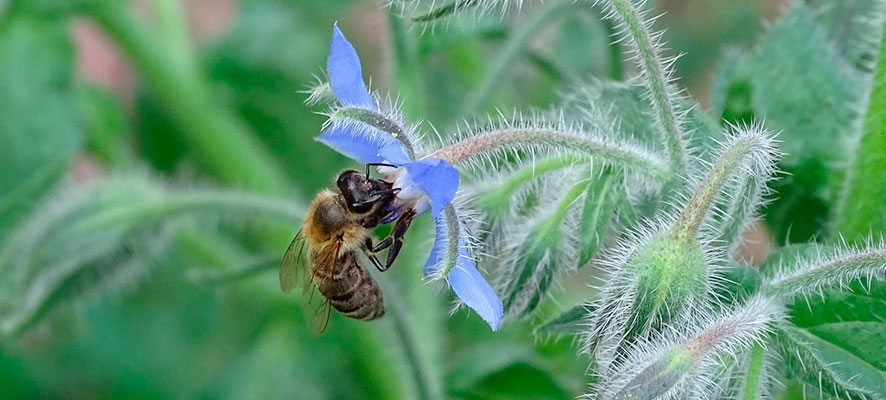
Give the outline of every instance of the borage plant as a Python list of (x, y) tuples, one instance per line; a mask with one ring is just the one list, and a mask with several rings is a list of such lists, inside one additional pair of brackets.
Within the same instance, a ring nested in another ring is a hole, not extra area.
[[(448, 139), (428, 140), (419, 133), (419, 125), (405, 125), (394, 106), (378, 107), (364, 86), (356, 53), (335, 27), (328, 67), (329, 85), (317, 86), (314, 99), (329, 86), (341, 104), (331, 109), (327, 128), (318, 140), (360, 162), (393, 164), (378, 170), (401, 189), (398, 208), (411, 207), (419, 213), (431, 209), (437, 224), (436, 240), (425, 270), (427, 277), (447, 278), (458, 296), (496, 329), (501, 318), (516, 319), (534, 316), (563, 275), (590, 264), (605, 269), (594, 299), (541, 327), (540, 332), (578, 335), (592, 361), (590, 398), (754, 398), (778, 392), (780, 380), (797, 378), (801, 387), (839, 397), (884, 397), (884, 375), (872, 369), (840, 366), (840, 357), (798, 328), (790, 308), (796, 300), (848, 287), (855, 280), (874, 286), (886, 268), (886, 246), (881, 242), (791, 247), (756, 270), (739, 265), (743, 235), (771, 194), (769, 183), (781, 158), (775, 134), (756, 121), (727, 124), (724, 132), (675, 85), (672, 68), (675, 59), (662, 56), (661, 34), (654, 31), (643, 5), (627, 0), (600, 1), (608, 19), (620, 27), (620, 41), (628, 45), (639, 74), (625, 83), (594, 81), (571, 90), (553, 110), (491, 119), (486, 124), (469, 124)], [(433, 20), (486, 2), (456, 2), (414, 18), (421, 21)], [(496, 272), (495, 292), (476, 271), (474, 260)], [(460, 176), (453, 168), (461, 169), (466, 194), (454, 200)], [(806, 12), (801, 4), (789, 13), (789, 19)], [(646, 125), (624, 123), (623, 119), (647, 121)]]

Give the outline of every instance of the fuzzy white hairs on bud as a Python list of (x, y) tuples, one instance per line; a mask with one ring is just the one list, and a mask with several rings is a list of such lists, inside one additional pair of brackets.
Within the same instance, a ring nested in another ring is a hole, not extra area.
[(726, 365), (725, 360), (738, 360), (755, 345), (763, 345), (764, 338), (772, 329), (772, 324), (782, 316), (782, 310), (772, 298), (754, 297), (744, 304), (726, 312), (695, 314), (688, 330), (683, 327), (675, 328), (650, 338), (639, 340), (628, 348), (627, 355), (612, 368), (611, 373), (601, 377), (600, 382), (592, 386), (589, 398), (600, 399), (624, 399), (654, 395), (662, 399), (680, 399), (708, 392), (707, 388), (717, 379)]

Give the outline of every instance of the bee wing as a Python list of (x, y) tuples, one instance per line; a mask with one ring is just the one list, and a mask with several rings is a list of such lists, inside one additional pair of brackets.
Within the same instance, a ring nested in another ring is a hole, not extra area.
[(338, 256), (340, 248), (340, 242), (334, 241), (327, 244), (325, 249), (317, 254), (318, 258), (313, 260), (310, 276), (305, 280), (304, 293), (308, 298), (306, 304), (313, 304), (318, 299), (322, 299), (322, 304), (312, 310), (304, 310), (305, 317), (315, 334), (319, 335), (325, 332), (329, 322), (331, 311), (331, 305), (330, 301), (321, 295), (314, 296), (318, 290), (315, 284), (316, 274), (318, 270), (327, 270), (323, 275), (327, 276), (333, 274), (338, 262)]
[(313, 333), (318, 336), (324, 333), (328, 325), (331, 312), (331, 305), (328, 300), (324, 299), (323, 303), (311, 311), (309, 308), (304, 310), (307, 324), (310, 326)]
[[(306, 241), (301, 228), (288, 247), (281, 261), (279, 272), (279, 277), (281, 290), (285, 293), (290, 293), (296, 284), (300, 270), (304, 271), (306, 260)], [(311, 281), (306, 281), (304, 285), (309, 285)]]
[[(311, 260), (309, 269), (305, 267), (309, 264), (307, 257), (308, 246), (301, 228), (288, 247), (280, 264), (279, 277), (281, 290), (285, 293), (290, 293), (296, 286), (300, 275), (303, 279), (302, 304), (302, 313), (311, 329), (317, 335), (322, 334), (327, 328), (331, 312), (331, 303), (321, 295), (314, 296), (318, 290), (315, 285), (316, 273), (318, 269), (335, 269), (340, 243), (334, 242), (328, 244), (324, 251), (320, 252), (318, 259)], [(324, 300), (319, 306), (313, 307), (318, 298)]]

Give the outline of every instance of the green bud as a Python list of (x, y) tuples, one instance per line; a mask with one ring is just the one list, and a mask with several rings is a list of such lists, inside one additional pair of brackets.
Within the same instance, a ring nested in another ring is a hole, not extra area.
[(636, 278), (636, 300), (631, 310), (635, 321), (632, 330), (634, 335), (649, 329), (658, 330), (662, 325), (672, 321), (688, 308), (702, 299), (708, 290), (706, 266), (700, 245), (697, 241), (678, 240), (669, 232), (649, 242), (638, 250), (627, 266), (628, 273)]
[(676, 349), (665, 354), (644, 369), (614, 395), (613, 399), (617, 400), (654, 399), (666, 393), (673, 388), (686, 376), (693, 370), (693, 360), (686, 350)]

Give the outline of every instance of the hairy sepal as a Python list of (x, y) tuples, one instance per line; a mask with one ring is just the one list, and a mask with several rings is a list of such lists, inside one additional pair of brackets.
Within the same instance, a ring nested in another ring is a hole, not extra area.
[(558, 277), (562, 274), (577, 269), (579, 218), (580, 210), (574, 205), (581, 200), (590, 184), (586, 177), (574, 174), (557, 174), (561, 184), (549, 185), (547, 192), (528, 221), (504, 228), (506, 238), (502, 242), (507, 244), (501, 254), (508, 255), (499, 284), (503, 298), (504, 309), (507, 316), (518, 318), (531, 315), (553, 287)]
[(772, 299), (756, 296), (743, 305), (718, 313), (698, 313), (684, 325), (638, 341), (628, 348), (623, 359), (615, 364), (609, 373), (601, 376), (600, 381), (590, 389), (597, 399), (657, 398), (661, 399), (708, 398), (707, 394), (718, 391), (714, 384), (729, 367), (729, 363), (745, 354), (756, 344), (761, 344), (772, 328), (773, 322), (782, 318), (782, 311)]

